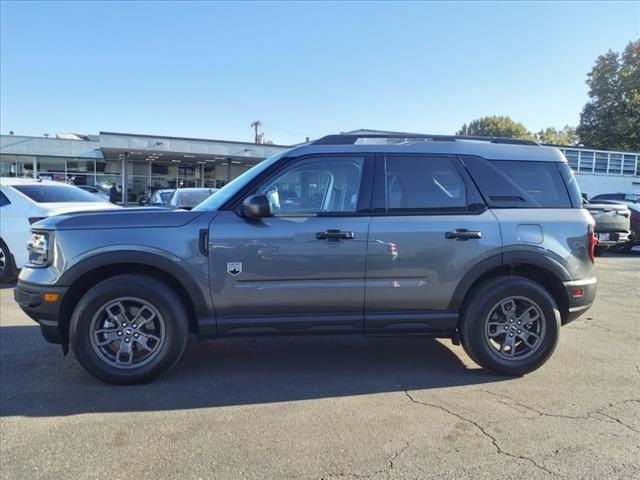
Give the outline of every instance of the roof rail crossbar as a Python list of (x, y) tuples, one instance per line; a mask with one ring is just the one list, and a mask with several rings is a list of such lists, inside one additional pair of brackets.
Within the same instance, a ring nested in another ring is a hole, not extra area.
[(312, 145), (353, 145), (360, 139), (364, 139), (369, 138), (374, 139), (378, 138), (383, 139), (401, 139), (419, 141), (454, 141), (463, 140), (482, 141), (499, 144), (529, 145), (534, 146), (539, 146), (540, 144), (534, 141), (525, 139), (482, 136), (433, 135), (428, 134), (400, 133), (395, 133), (391, 134), (338, 134), (328, 135), (311, 142)]

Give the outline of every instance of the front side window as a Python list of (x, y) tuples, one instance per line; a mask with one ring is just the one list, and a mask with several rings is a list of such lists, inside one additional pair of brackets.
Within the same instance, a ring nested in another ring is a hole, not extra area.
[(317, 157), (297, 161), (258, 187), (257, 193), (266, 195), (275, 215), (300, 214), (317, 214), (350, 213), (356, 212), (360, 193), (360, 188), (365, 159), (361, 157)]
[(386, 156), (385, 161), (385, 183), (386, 211), (390, 213), (400, 213), (423, 212), (427, 213), (462, 212), (468, 211), (469, 199), (469, 193), (465, 181), (455, 167), (451, 159), (447, 157), (413, 156)]

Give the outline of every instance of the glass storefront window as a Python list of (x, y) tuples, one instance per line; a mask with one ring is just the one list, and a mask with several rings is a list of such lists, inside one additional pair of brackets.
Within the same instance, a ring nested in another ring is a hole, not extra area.
[(33, 167), (34, 157), (30, 156), (16, 155), (0, 155), (0, 177), (10, 177), (33, 178)]

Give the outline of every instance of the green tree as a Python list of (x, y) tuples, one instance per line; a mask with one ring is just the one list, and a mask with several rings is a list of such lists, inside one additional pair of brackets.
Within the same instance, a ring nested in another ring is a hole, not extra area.
[(509, 116), (487, 116), (472, 121), (468, 125), (464, 124), (460, 130), (455, 134), (469, 136), (489, 136), (511, 138), (517, 138), (532, 139), (533, 137), (523, 124), (513, 121)]
[(594, 148), (640, 151), (640, 40), (629, 43), (622, 54), (610, 51), (598, 57), (586, 81), (589, 88), (589, 100), (582, 110), (580, 123), (577, 132), (583, 145)]
[(575, 128), (567, 125), (560, 130), (556, 130), (555, 128), (551, 127), (541, 130), (535, 135), (537, 141), (544, 144), (559, 145), (577, 145), (579, 141)]

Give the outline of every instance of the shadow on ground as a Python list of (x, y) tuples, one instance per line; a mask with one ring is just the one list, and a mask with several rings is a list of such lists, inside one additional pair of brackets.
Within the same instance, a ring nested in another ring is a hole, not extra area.
[(111, 386), (94, 379), (82, 369), (72, 355), (63, 358), (60, 347), (45, 343), (37, 326), (0, 327), (1, 374), (0, 391), (0, 415), (5, 416), (55, 416), (97, 412), (121, 412), (175, 410), (302, 400), (421, 389), (439, 388), (504, 381), (508, 378), (489, 374), (479, 369), (468, 369), (451, 350), (436, 340), (424, 337), (281, 337), (219, 340), (203, 342), (191, 341), (181, 362), (168, 374), (148, 385), (121, 387)]

